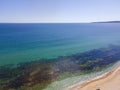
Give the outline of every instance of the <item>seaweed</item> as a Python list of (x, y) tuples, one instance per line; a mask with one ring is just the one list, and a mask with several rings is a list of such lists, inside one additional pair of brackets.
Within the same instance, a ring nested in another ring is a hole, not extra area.
[(58, 79), (62, 76), (67, 75), (72, 75), (78, 73), (78, 72), (82, 74), (85, 73), (85, 74), (88, 73), (103, 69), (103, 68), (120, 60), (120, 46), (116, 46), (112, 45), (110, 46), (105, 48), (101, 48), (88, 51), (83, 53), (79, 53), (68, 56), (62, 56), (57, 58), (51, 59), (42, 59), (34, 61), (22, 63), (20, 63), (16, 65), (10, 64), (12, 65), (5, 65), (0, 67), (0, 90), (29, 90), (31, 87), (32, 89), (30, 90), (41, 90), (51, 83)]

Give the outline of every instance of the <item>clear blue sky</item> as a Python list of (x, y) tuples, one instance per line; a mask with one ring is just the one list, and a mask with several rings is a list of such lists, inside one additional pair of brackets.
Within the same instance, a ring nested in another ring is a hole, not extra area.
[(86, 22), (103, 21), (120, 20), (120, 0), (0, 0), (0, 22)]

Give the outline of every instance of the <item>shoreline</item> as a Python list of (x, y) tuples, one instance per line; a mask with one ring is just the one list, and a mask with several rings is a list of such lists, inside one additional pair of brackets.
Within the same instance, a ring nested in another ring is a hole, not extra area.
[[(90, 88), (91, 85), (91, 83), (93, 86), (96, 87), (96, 89), (94, 89), (95, 90), (99, 89), (101, 87), (98, 85), (99, 84), (99, 81), (104, 81), (105, 80), (107, 81), (106, 79), (108, 79), (109, 80), (109, 77), (110, 79), (113, 78), (113, 76), (115, 76), (117, 72), (117, 73), (120, 72), (120, 66), (119, 66), (120, 64), (119, 65), (116, 65), (116, 67), (113, 68), (113, 69), (99, 76), (96, 77), (92, 79), (91, 79), (82, 83), (80, 82), (67, 88), (67, 90), (87, 90), (86, 88)], [(97, 82), (98, 84), (93, 84)], [(112, 77), (110, 78), (110, 77)], [(102, 89), (102, 90), (104, 90)], [(120, 76), (119, 77), (120, 77)], [(94, 86), (95, 85), (95, 86)], [(91, 89), (90, 89), (91, 90)], [(93, 89), (92, 90), (93, 90)], [(116, 90), (116, 89), (115, 90)]]
[(119, 61), (115, 63), (106, 68), (101, 71), (96, 72), (83, 75), (77, 76), (69, 77), (63, 80), (57, 81), (56, 81), (52, 83), (47, 87), (44, 89), (42, 90), (54, 90), (52, 89), (56, 90), (57, 87), (57, 90), (78, 90), (75, 88), (79, 88), (80, 86), (81, 85), (86, 84), (87, 81), (87, 83), (93, 80), (95, 80), (99, 78), (104, 76), (105, 75), (109, 72), (113, 70), (113, 71), (120, 65), (120, 61)]

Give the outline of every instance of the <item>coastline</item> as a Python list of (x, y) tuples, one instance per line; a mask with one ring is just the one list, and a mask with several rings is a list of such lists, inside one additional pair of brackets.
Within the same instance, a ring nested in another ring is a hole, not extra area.
[(78, 88), (82, 85), (88, 83), (86, 82), (90, 82), (99, 78), (102, 77), (109, 72), (113, 71), (120, 65), (120, 61), (117, 62), (111, 65), (100, 71), (96, 72), (83, 75), (77, 76), (69, 77), (63, 80), (57, 81), (56, 81), (52, 83), (47, 87), (44, 89), (42, 90), (56, 90), (57, 87), (57, 90), (77, 90), (77, 88)]
[[(101, 75), (89, 80), (82, 83), (78, 83), (74, 85), (67, 88), (67, 90), (88, 90), (89, 87), (89, 90), (94, 90), (101, 89), (102, 87), (102, 90), (106, 90), (104, 88), (109, 88), (109, 86), (105, 85), (105, 81), (107, 83), (109, 83), (113, 85), (112, 87), (116, 87), (115, 86), (113, 83), (115, 82), (109, 82), (110, 80), (116, 78), (113, 76), (117, 76), (119, 79), (120, 77), (120, 75), (118, 76), (118, 73), (120, 73), (120, 65), (119, 67), (120, 64), (118, 64), (112, 69), (110, 70), (112, 71), (109, 71)], [(118, 83), (120, 83), (119, 80), (115, 80), (117, 79), (113, 80)], [(119, 89), (115, 89), (113, 90), (118, 90)], [(118, 63), (120, 63), (119, 61)], [(103, 84), (104, 82), (104, 86)], [(114, 89), (110, 89), (112, 90)]]

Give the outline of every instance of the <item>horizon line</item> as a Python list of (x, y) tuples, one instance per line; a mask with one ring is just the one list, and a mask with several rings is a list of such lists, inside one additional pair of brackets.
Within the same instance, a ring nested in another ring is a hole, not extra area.
[(93, 21), (89, 22), (91, 21), (87, 22), (1, 22), (0, 23), (32, 23), (30, 24), (35, 23), (37, 24), (38, 23), (38, 24), (41, 23), (91, 23), (104, 22), (120, 22), (120, 20), (109, 20), (107, 21), (95, 21), (91, 22)]

